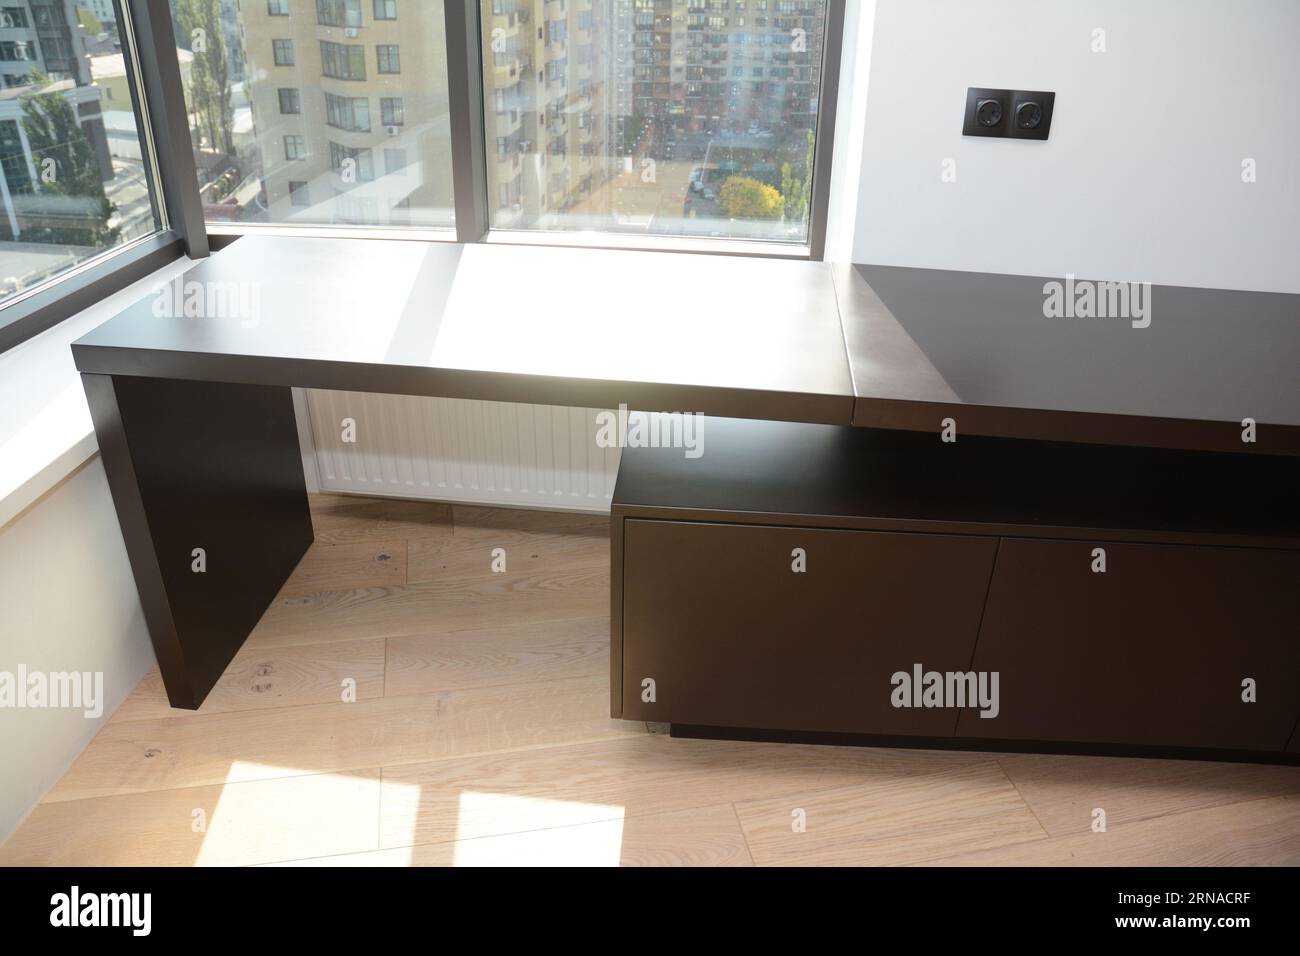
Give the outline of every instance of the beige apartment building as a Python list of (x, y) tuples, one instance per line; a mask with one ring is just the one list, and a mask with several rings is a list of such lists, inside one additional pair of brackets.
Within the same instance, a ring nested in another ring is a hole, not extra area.
[(652, 221), (680, 229), (690, 178), (702, 162), (710, 138), (724, 136), (733, 147), (749, 136), (757, 149), (771, 149), (777, 130), (786, 138), (815, 128), (825, 0), (484, 0), (485, 113), (493, 225), (497, 227), (568, 228), (650, 227)]
[(439, 227), (453, 223), (445, 28), (442, 4), (412, 0), (239, 0), (238, 8), (254, 128), (261, 150), (267, 219), (273, 222)]
[(497, 229), (522, 226), (547, 228), (554, 216), (589, 198), (618, 165), (611, 146), (616, 112), (611, 97), (613, 37), (612, 3), (608, 0), (484, 0), (481, 20), (484, 37), (485, 99), (484, 106), (492, 223)]
[[(814, 128), (824, 0), (482, 0), (485, 137), (491, 221), (494, 228), (596, 228), (681, 216), (686, 187), (702, 148), (698, 139), (675, 155), (663, 150), (677, 137)], [(450, 226), (452, 205), (444, 14), (442, 4), (407, 0), (238, 0), (254, 128), (261, 152), (268, 220), (398, 226)], [(656, 160), (659, 177), (644, 176), (646, 156)], [(651, 138), (640, 135), (647, 122), (655, 124)]]

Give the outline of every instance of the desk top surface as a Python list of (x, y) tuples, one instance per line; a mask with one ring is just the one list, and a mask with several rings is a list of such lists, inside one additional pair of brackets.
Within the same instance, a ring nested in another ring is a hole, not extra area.
[[(724, 416), (937, 430), (940, 416), (952, 414), (969, 433), (1300, 454), (1300, 295), (1158, 287), (1135, 293), (1127, 315), (1080, 316), (1084, 283), (1063, 289), (1065, 315), (1048, 316), (1044, 278), (732, 257), (483, 244), (464, 245), (398, 241), (245, 237), (77, 341), (74, 350), (81, 371), (565, 404), (691, 411)], [(1240, 448), (1240, 422), (1247, 417), (1260, 423), (1262, 447)]]
[[(457, 395), (459, 382), (528, 381), (527, 400), (568, 404), (581, 397), (607, 406), (658, 400), (666, 410), (714, 412), (720, 403), (743, 415), (847, 423), (854, 396), (829, 266), (820, 263), (620, 251), (394, 241), (245, 237), (184, 274), (184, 284), (145, 298), (76, 343), (80, 369), (130, 374), (177, 374), (176, 356), (186, 356), (196, 378), (274, 364), (286, 384), (365, 390), (367, 366), (392, 370), (410, 391)], [(212, 316), (186, 317), (197, 299), (216, 302)], [(228, 305), (241, 294), (246, 308)]]

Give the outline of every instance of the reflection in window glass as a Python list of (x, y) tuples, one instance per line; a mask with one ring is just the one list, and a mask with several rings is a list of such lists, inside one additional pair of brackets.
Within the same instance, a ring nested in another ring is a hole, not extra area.
[(441, 228), (453, 227), (450, 134), (443, 2), (435, 0), (171, 0), (201, 194), (207, 220), (312, 225)]
[(153, 200), (113, 3), (66, 0), (6, 0), (0, 7), (0, 295), (1, 303), (108, 250), (157, 231), (160, 224)]
[(482, 0), (487, 151), (494, 228), (599, 231), (807, 242), (812, 167), (826, 0)]

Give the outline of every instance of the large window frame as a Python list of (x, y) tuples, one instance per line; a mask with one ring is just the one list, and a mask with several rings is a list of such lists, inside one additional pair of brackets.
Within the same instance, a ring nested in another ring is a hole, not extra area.
[(558, 232), (498, 229), (490, 226), (490, 210), (498, 197), (490, 196), (486, 160), (497, 144), (487, 144), (480, 0), (444, 0), (451, 135), (454, 229), (429, 227), (400, 229), (366, 226), (304, 226), (276, 223), (215, 222), (207, 224), (209, 234), (226, 242), (245, 234), (408, 239), (428, 241), (609, 248), (822, 261), (824, 256), (844, 28), (846, 0), (827, 0), (826, 6), (808, 234), (806, 243), (761, 240), (638, 235), (612, 232)]
[(103, 252), (50, 279), (20, 293), (0, 305), (0, 352), (7, 351), (182, 256), (200, 258), (209, 255), (209, 241), (200, 198), (195, 188), (196, 178), (168, 0), (114, 0), (127, 75), (151, 200), (160, 220), (158, 231)]
[[(456, 222), (459, 241), (535, 245), (592, 247), (820, 260), (824, 257), (841, 55), (844, 42), (845, 0), (827, 0), (813, 163), (808, 239), (803, 243), (762, 240), (653, 236), (613, 233), (581, 233), (491, 229), (487, 194), (484, 149), (485, 110), (479, 3), (447, 1), (446, 8), (449, 82), (450, 86)], [(484, 171), (482, 184), (476, 176), (462, 176), (461, 169), (468, 164)]]
[(490, 207), (498, 198), (489, 195), (480, 2), (476, 0), (444, 0), (455, 228), (377, 228), (222, 222), (205, 222), (196, 177), (169, 0), (115, 0), (137, 121), (150, 171), (150, 188), (162, 222), (160, 232), (99, 255), (0, 306), (0, 353), (183, 255), (198, 259), (248, 233), (609, 248), (814, 260), (824, 260), (846, 0), (827, 0), (807, 243), (598, 233), (519, 231), (490, 228)]

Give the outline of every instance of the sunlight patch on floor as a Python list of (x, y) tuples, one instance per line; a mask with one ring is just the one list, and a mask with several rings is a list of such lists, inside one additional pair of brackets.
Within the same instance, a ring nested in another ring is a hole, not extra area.
[[(555, 865), (618, 866), (622, 845), (624, 808), (617, 806), (508, 794), (464, 791), (459, 798), (457, 836), (452, 862), (456, 866), (509, 865)], [(474, 838), (489, 832), (504, 835)]]
[(177, 827), (188, 827), (200, 842), (194, 860), (195, 866), (236, 865), (360, 851), (373, 848), (379, 809), (379, 771), (364, 771), (306, 775), (291, 769), (235, 762), (215, 804), (209, 809), (197, 805), (174, 822)]

